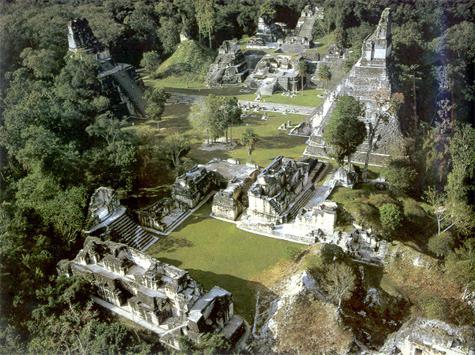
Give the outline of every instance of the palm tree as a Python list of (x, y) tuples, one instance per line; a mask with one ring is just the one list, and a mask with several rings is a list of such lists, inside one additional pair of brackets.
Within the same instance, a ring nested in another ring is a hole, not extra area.
[(299, 74), (301, 78), (301, 90), (303, 94), (304, 86), (304, 78), (307, 72), (308, 68), (307, 63), (305, 60), (301, 60), (300, 62), (299, 60), (299, 67), (298, 65)]

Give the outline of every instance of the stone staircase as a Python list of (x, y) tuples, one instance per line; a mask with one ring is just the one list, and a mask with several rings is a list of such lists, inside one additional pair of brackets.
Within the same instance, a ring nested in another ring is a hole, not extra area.
[(109, 227), (119, 242), (124, 243), (132, 247), (141, 251), (144, 251), (154, 244), (158, 239), (147, 232), (140, 226), (128, 215), (124, 213), (110, 224)]
[(313, 184), (312, 183), (304, 192), (299, 195), (294, 203), (281, 215), (281, 219), (280, 223), (287, 223), (294, 219), (297, 215), (300, 210), (306, 205), (313, 196), (315, 192)]

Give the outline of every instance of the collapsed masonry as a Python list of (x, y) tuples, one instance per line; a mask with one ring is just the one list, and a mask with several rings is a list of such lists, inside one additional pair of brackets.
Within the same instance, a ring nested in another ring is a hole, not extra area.
[(98, 79), (100, 80), (103, 92), (110, 100), (115, 110), (119, 115), (144, 116), (145, 112), (143, 97), (143, 85), (136, 72), (133, 66), (125, 63), (116, 63), (111, 56), (109, 50), (97, 40), (92, 31), (86, 18), (78, 18), (68, 22), (68, 43), (70, 52), (75, 52), (82, 50), (89, 54), (93, 55), (99, 64), (99, 68)]
[(390, 336), (378, 353), (389, 354), (411, 355), (415, 354), (434, 355), (444, 354), (451, 355), (475, 355), (475, 329), (470, 326), (457, 327), (437, 320), (430, 320), (422, 318), (418, 318), (405, 324), (395, 333)]
[(89, 229), (84, 232), (88, 235), (99, 237), (106, 240), (111, 240), (122, 243), (125, 243), (136, 249), (143, 251), (147, 249), (159, 240), (142, 228), (127, 212), (127, 208), (121, 205), (119, 199), (113, 189), (105, 187), (100, 187), (92, 194), (89, 205), (88, 218)]
[(212, 87), (229, 84), (238, 84), (243, 83), (249, 72), (247, 61), (242, 52), (239, 45), (236, 41), (224, 41), (219, 48), (217, 57), (214, 62), (210, 67), (205, 80), (208, 86)]
[(68, 276), (79, 275), (86, 276), (96, 289), (93, 299), (97, 304), (158, 334), (161, 342), (180, 351), (179, 337), (185, 336), (194, 342), (198, 342), (201, 334), (208, 333), (219, 333), (234, 344), (242, 335), (245, 327), (243, 319), (234, 314), (232, 296), (229, 292), (217, 286), (205, 293), (200, 285), (189, 276), (188, 272), (150, 257), (126, 245), (102, 240), (89, 236), (84, 242), (84, 246), (73, 260), (63, 260), (58, 263), (58, 271)]
[(248, 88), (257, 90), (255, 94), (271, 96), (276, 90), (281, 90), (287, 92), (294, 92), (300, 89), (301, 85), (301, 76), (299, 70), (300, 62), (304, 59), (298, 55), (270, 54), (267, 54), (259, 61), (254, 70), (247, 78), (244, 83)]
[[(334, 109), (336, 98), (341, 95), (351, 95), (365, 104), (366, 110), (364, 121), (367, 125), (374, 123), (378, 110), (375, 99), (377, 93), (387, 99), (391, 96), (391, 85), (388, 74), (388, 59), (391, 53), (391, 26), (390, 9), (386, 8), (383, 12), (375, 32), (366, 38), (362, 47), (362, 56), (353, 67), (347, 77), (331, 92), (327, 96), (323, 104), (310, 119), (308, 128), (311, 136), (308, 140), (304, 155), (312, 157), (327, 157), (325, 146), (322, 136), (325, 127)], [(391, 117), (388, 123), (380, 125), (377, 135), (378, 141), (377, 148), (370, 156), (370, 164), (380, 166), (385, 164), (389, 156), (391, 145), (402, 137), (397, 117)], [(367, 147), (367, 143), (363, 143), (351, 159), (356, 162), (364, 162)]]

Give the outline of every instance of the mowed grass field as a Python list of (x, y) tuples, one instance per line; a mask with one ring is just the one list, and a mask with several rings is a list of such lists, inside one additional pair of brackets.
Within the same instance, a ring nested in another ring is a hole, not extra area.
[(288, 268), (293, 256), (303, 250), (305, 246), (262, 236), (256, 235), (237, 229), (234, 224), (214, 219), (208, 216), (211, 210), (209, 202), (197, 211), (183, 224), (176, 230), (168, 236), (163, 238), (146, 252), (160, 260), (188, 270), (191, 276), (199, 282), (208, 290), (217, 284), (233, 293), (236, 313), (240, 314), (249, 322), (253, 321), (255, 305), (255, 295), (258, 290), (265, 292), (273, 280), (273, 276)]

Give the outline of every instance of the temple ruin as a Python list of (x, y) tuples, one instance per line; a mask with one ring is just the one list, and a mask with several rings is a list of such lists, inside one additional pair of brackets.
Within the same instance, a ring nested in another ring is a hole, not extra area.
[(99, 187), (92, 195), (90, 201), (88, 215), (88, 221), (89, 229), (85, 230), (86, 235), (99, 237), (105, 240), (111, 240), (129, 245), (134, 248), (143, 251), (147, 249), (159, 240), (154, 236), (142, 228), (128, 212), (126, 207), (121, 204), (117, 195), (113, 189), (105, 187)]
[(239, 84), (243, 83), (249, 72), (247, 61), (243, 54), (237, 41), (224, 41), (218, 50), (218, 54), (214, 62), (210, 67), (205, 80), (208, 86), (212, 87), (229, 84)]
[[(374, 122), (379, 109), (376, 104), (375, 95), (379, 95), (388, 100), (391, 94), (391, 85), (388, 73), (388, 59), (391, 53), (391, 24), (390, 9), (386, 8), (383, 12), (376, 30), (366, 38), (362, 46), (362, 55), (349, 73), (334, 90), (327, 95), (323, 104), (309, 120), (308, 128), (310, 135), (304, 155), (312, 157), (327, 157), (325, 146), (322, 136), (324, 128), (333, 111), (336, 98), (341, 95), (350, 95), (364, 103), (366, 110), (364, 121), (368, 125)], [(370, 164), (380, 166), (388, 160), (391, 145), (402, 137), (397, 117), (391, 117), (388, 123), (380, 125), (376, 137), (378, 138), (377, 147), (370, 156)], [(353, 162), (364, 162), (368, 142), (364, 142), (352, 157)]]
[(86, 18), (78, 18), (68, 22), (68, 39), (69, 51), (73, 52), (84, 51), (93, 56), (99, 62), (99, 71), (98, 76), (105, 96), (109, 98), (114, 109), (119, 115), (141, 116), (145, 116), (145, 105), (142, 97), (143, 93), (143, 85), (132, 65), (123, 63), (116, 63), (113, 59), (108, 48), (101, 44), (94, 35)]
[(313, 8), (309, 5), (306, 5), (302, 11), (295, 28), (284, 40), (280, 47), (284, 52), (297, 53), (302, 53), (307, 49), (313, 47), (313, 30), (315, 21), (323, 19), (323, 11), (317, 7)]
[(234, 344), (243, 335), (245, 326), (243, 319), (234, 314), (232, 294), (216, 285), (207, 293), (187, 272), (174, 266), (161, 262), (126, 245), (109, 241), (103, 241), (94, 237), (87, 237), (84, 246), (73, 260), (63, 260), (58, 263), (58, 270), (60, 274), (86, 276), (96, 290), (92, 298), (96, 304), (157, 334), (162, 343), (176, 350), (180, 350), (179, 337), (184, 336), (194, 342), (198, 342), (201, 335), (207, 333), (219, 333)]
[(304, 59), (298, 55), (271, 54), (267, 54), (259, 61), (254, 70), (247, 78), (244, 83), (248, 88), (257, 90), (255, 94), (264, 95), (271, 95), (277, 90), (281, 90), (287, 92), (295, 92), (301, 88), (301, 78), (299, 70), (299, 63)]
[(254, 49), (273, 48), (277, 48), (277, 41), (284, 38), (287, 31), (286, 25), (282, 23), (276, 23), (266, 24), (263, 18), (259, 17), (258, 22), (257, 30), (255, 35), (250, 38), (248, 43), (247, 48)]

